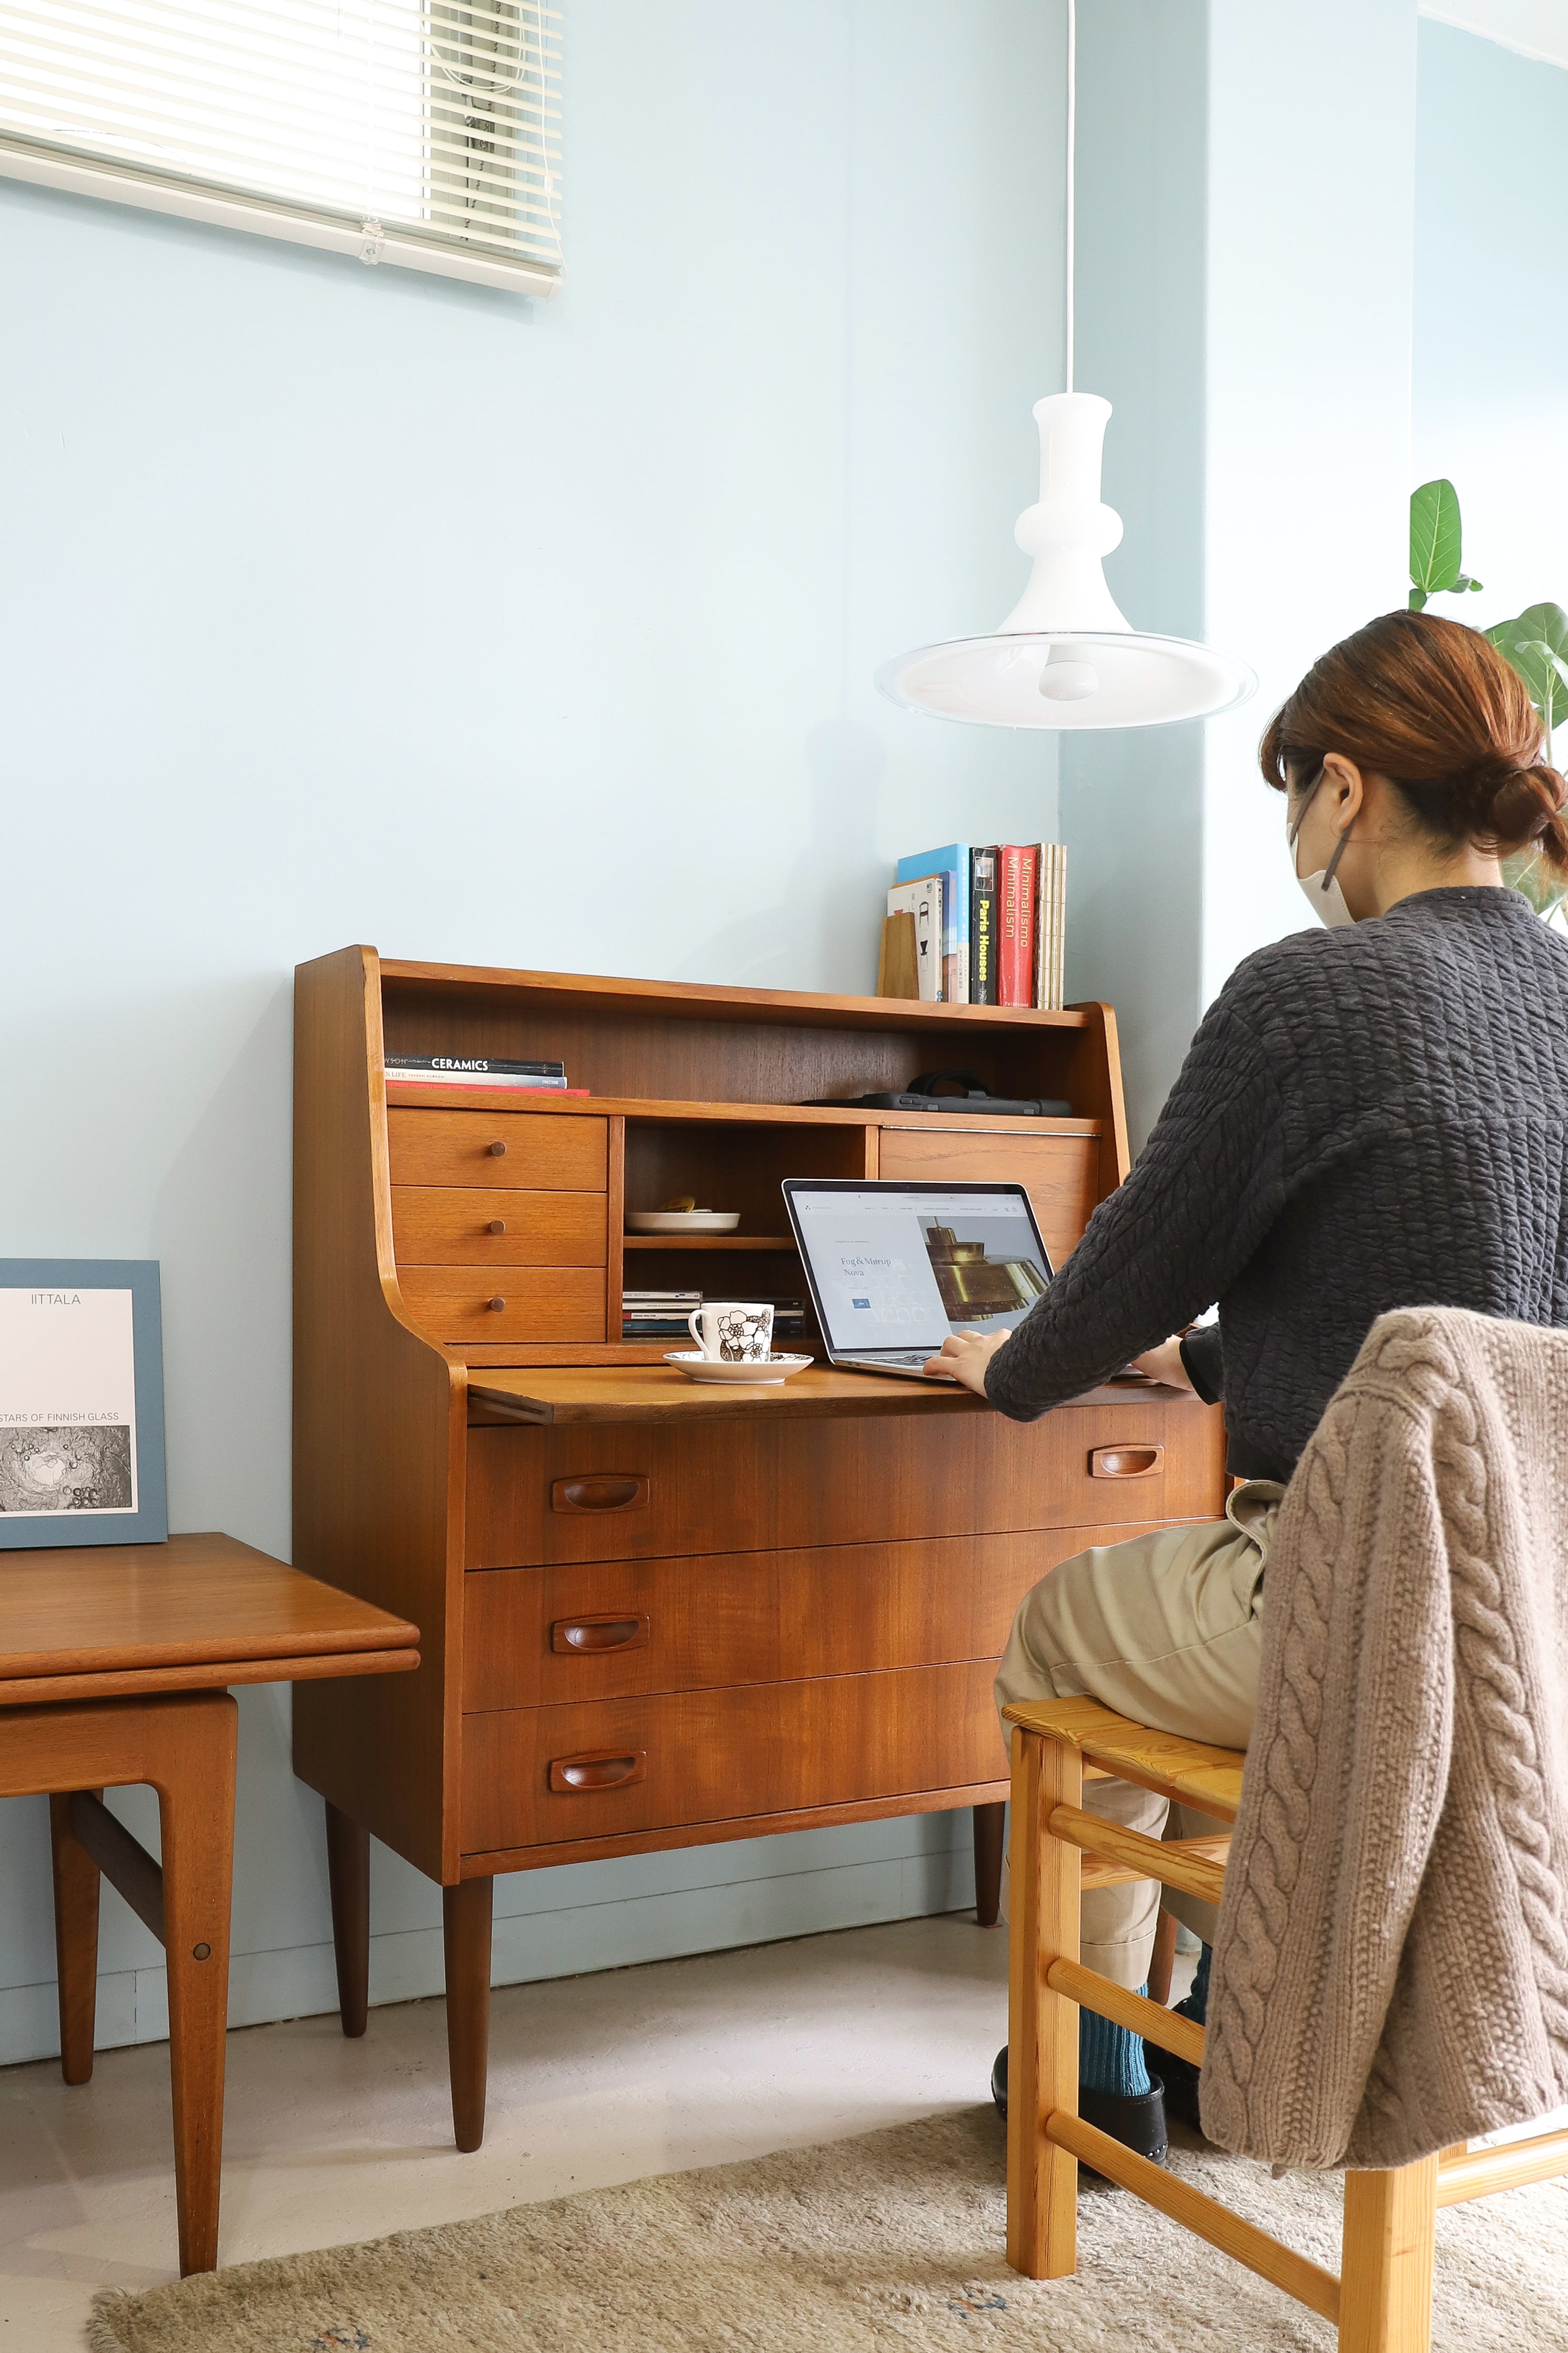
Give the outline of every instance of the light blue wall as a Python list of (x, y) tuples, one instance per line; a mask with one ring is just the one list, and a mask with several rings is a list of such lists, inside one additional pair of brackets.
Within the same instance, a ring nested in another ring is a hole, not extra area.
[[(1104, 567), (1114, 596), (1134, 628), (1190, 638), (1204, 636), (1208, 13), (1201, 0), (1102, 0), (1080, 12), (1077, 384), (1112, 401), (1105, 448), (1103, 498), (1123, 519), (1124, 539)], [(1068, 998), (1107, 998), (1117, 1007), (1129, 1115), (1136, 1145), (1152, 1124), (1200, 1015), (1204, 729), (1192, 725), (1068, 737), (1061, 756), (1060, 807), (1069, 859)]]
[(1545, 598), (1568, 605), (1568, 254), (1554, 227), (1568, 198), (1568, 72), (1441, 24), (1423, 23), (1419, 46), (1419, 134), (1416, 181), (1413, 483), (1447, 475), (1460, 493), (1467, 568), (1483, 580), (1483, 593), (1436, 600), (1434, 609), (1483, 627)]
[[(355, 939), (400, 955), (859, 991), (871, 984), (880, 892), (898, 851), (958, 835), (1031, 839), (1055, 830), (1055, 774), (1048, 745), (911, 720), (873, 696), (876, 662), (910, 644), (993, 624), (1022, 585), (1011, 529), (1037, 476), (1031, 401), (1059, 380), (1061, 13), (1055, 0), (569, 0), (567, 26), (569, 289), (549, 307), (0, 183), (0, 644), (6, 744), (0, 975), (0, 1252), (155, 1256), (163, 1262), (172, 1521), (288, 1551), (289, 977), (295, 962)], [(519, 1978), (963, 1903), (965, 1822), (944, 1817), (514, 1878), (500, 1894), (500, 1973)], [(331, 2005), (319, 1804), (289, 1774), (285, 1691), (244, 1697), (234, 2014), (255, 2019)], [(0, 1804), (0, 2059), (54, 2047), (45, 1832), (36, 1801)], [(438, 1902), (424, 1881), (378, 1856), (373, 1993), (383, 2000), (439, 1986)], [(103, 2040), (163, 2031), (158, 1950), (112, 1895), (105, 1900)]]
[(1254, 751), (1269, 713), (1326, 646), (1402, 597), (1408, 459), (1416, 0), (1318, 0), (1310, 9), (1258, 6), (1258, 0), (1100, 0), (1085, 16), (1082, 196), (1078, 257), (1084, 324), (1079, 388), (1107, 392), (1117, 406), (1107, 435), (1106, 497), (1122, 514), (1127, 534), (1107, 574), (1134, 625), (1203, 637), (1249, 662), (1260, 679), (1255, 702), (1206, 725), (1071, 744), (1063, 757), (1062, 807), (1073, 887), (1068, 944), (1071, 992), (1110, 997), (1121, 1010), (1132, 1137), (1147, 1134), (1203, 1011), (1243, 955), (1309, 921), (1283, 854), (1279, 804), (1259, 780)]

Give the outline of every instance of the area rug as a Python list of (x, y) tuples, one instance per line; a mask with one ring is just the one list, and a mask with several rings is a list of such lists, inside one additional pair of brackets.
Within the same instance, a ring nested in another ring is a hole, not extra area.
[[(984, 2347), (995, 2353), (1331, 2353), (1332, 2329), (1126, 2193), (1088, 2182), (1079, 2190), (1079, 2273), (1070, 2281), (1028, 2283), (1005, 2265), (1005, 2135), (994, 2111), (964, 2111), (819, 2147), (566, 2197), (451, 2225), (230, 2269), (136, 2295), (110, 2291), (96, 2297), (89, 2337), (95, 2353), (893, 2353)], [(1538, 2353), (1568, 2346), (1568, 2187), (1554, 2181), (1439, 2214), (1435, 2353)], [(1197, 2145), (1171, 2153), (1174, 2170), (1337, 2271), (1340, 2198), (1337, 2181), (1298, 2174), (1275, 2182), (1259, 2168)]]

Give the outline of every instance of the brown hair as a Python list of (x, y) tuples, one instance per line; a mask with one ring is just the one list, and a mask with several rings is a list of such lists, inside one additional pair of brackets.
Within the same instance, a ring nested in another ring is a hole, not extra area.
[(1468, 842), (1506, 854), (1533, 842), (1555, 867), (1568, 872), (1568, 784), (1543, 758), (1542, 725), (1521, 677), (1482, 634), (1466, 626), (1426, 612), (1394, 611), (1375, 619), (1321, 656), (1274, 717), (1258, 747), (1263, 776), (1279, 790), (1304, 782), (1303, 773), (1336, 751), (1363, 770), (1389, 779), (1422, 829), (1454, 847)]

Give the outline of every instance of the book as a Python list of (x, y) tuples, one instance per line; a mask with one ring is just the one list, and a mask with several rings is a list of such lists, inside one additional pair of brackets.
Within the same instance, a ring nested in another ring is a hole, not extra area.
[(565, 1066), (563, 1061), (521, 1060), (481, 1056), (421, 1055), (388, 1052), (383, 1057), (385, 1074), (433, 1073), (444, 1079), (452, 1076), (489, 1077), (492, 1075), (529, 1077), (562, 1084), (565, 1082)]
[(970, 962), (970, 846), (954, 844), (902, 857), (897, 863), (895, 879), (899, 885), (939, 874), (943, 878), (943, 1001), (950, 1003), (969, 1002)]
[(971, 856), (970, 915), (970, 978), (969, 1003), (976, 1005), (997, 1004), (996, 938), (996, 891), (999, 846), (994, 845), (973, 849)]
[(1041, 844), (1037, 883), (1037, 950), (1035, 963), (1034, 1003), (1038, 1009), (1061, 1009), (1064, 1003), (1065, 949), (1065, 911), (1067, 852), (1063, 844)]
[(414, 1086), (425, 1088), (435, 1087), (469, 1090), (485, 1089), (520, 1093), (548, 1093), (552, 1099), (561, 1096), (588, 1097), (591, 1089), (567, 1086), (563, 1080), (523, 1076), (520, 1074), (389, 1071), (384, 1077), (389, 1089)]
[(1037, 876), (1042, 845), (1012, 845), (1001, 849), (998, 888), (999, 908), (997, 958), (998, 1002), (1005, 1007), (1032, 1008), (1035, 1003), (1036, 959)]
[(893, 886), (888, 892), (887, 913), (891, 915), (907, 912), (914, 917), (916, 939), (916, 966), (921, 1000), (930, 1002), (943, 1001), (942, 944), (943, 932), (943, 878), (940, 874)]

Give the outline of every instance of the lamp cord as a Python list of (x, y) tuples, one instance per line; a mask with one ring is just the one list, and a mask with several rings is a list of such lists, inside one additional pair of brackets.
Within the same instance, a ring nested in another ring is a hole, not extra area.
[(1065, 390), (1071, 394), (1074, 385), (1076, 111), (1076, 0), (1067, 0), (1066, 212), (1065, 216)]

